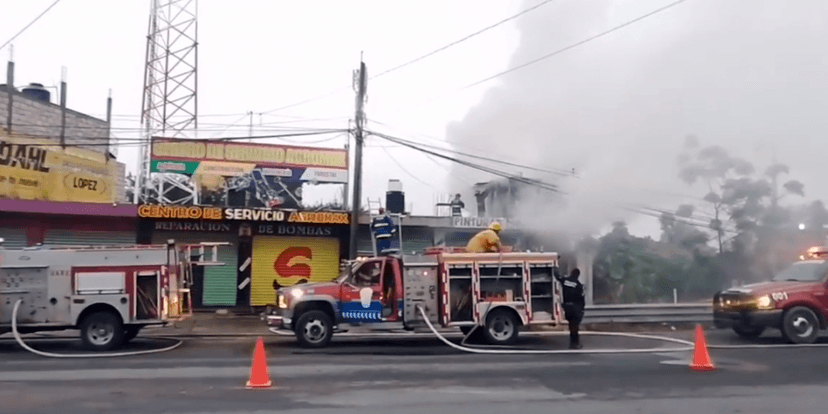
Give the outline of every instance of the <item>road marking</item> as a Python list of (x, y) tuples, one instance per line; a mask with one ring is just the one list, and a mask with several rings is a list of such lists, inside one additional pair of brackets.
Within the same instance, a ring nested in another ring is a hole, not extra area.
[[(205, 367), (147, 368), (90, 369), (86, 370), (13, 371), (0, 371), (0, 382), (47, 381), (121, 380), (187, 379), (202, 378), (244, 378), (250, 374), (250, 369), (247, 365), (236, 367)], [(570, 367), (591, 365), (591, 363), (578, 361), (566, 362), (536, 362), (489, 363), (482, 366), (470, 363), (410, 364), (352, 365), (272, 365), (268, 370), (280, 377), (305, 377), (338, 375), (343, 376), (363, 372), (400, 373), (440, 372), (447, 373), (475, 373), (496, 370)]]

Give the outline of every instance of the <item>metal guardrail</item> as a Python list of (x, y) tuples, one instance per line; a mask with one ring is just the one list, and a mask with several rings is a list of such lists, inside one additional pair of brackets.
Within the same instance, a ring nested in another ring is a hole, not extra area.
[(586, 307), (583, 324), (612, 323), (703, 323), (712, 322), (713, 318), (712, 303), (694, 303), (692, 304), (641, 304), (619, 305), (595, 305)]

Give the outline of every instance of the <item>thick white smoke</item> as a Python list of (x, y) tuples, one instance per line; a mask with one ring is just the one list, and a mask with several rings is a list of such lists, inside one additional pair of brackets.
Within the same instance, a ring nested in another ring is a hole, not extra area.
[[(580, 179), (529, 174), (559, 184), (566, 193), (566, 206), (553, 206), (543, 197), (525, 202), (525, 217), (552, 231), (593, 234), (615, 220), (636, 218), (618, 207), (630, 204), (646, 204), (670, 209), (688, 200), (675, 194), (705, 195), (703, 189), (692, 191), (677, 179), (677, 157), (688, 134), (696, 135), (704, 143), (720, 145), (760, 165), (776, 160), (788, 164), (809, 190), (821, 188), (817, 180), (828, 141), (823, 138), (828, 124), (827, 78), (823, 40), (828, 38), (828, 28), (823, 19), (828, 13), (828, 2), (817, 0), (790, 2), (740, 0), (729, 1), (691, 0), (599, 39), (488, 83), (485, 98), (462, 119), (446, 128), (449, 141), (461, 147), (475, 147), (497, 157), (547, 169), (575, 169)], [(668, 4), (669, 0), (625, 1), (599, 0), (586, 2), (557, 1), (517, 20), (522, 39), (511, 60), (510, 68), (589, 37)], [(474, 198), (469, 190), (457, 188), (469, 202)], [(811, 193), (808, 198), (825, 198), (828, 190), (821, 194)], [(493, 178), (481, 173), (480, 182)], [(525, 8), (538, 2), (530, 0), (524, 3)]]

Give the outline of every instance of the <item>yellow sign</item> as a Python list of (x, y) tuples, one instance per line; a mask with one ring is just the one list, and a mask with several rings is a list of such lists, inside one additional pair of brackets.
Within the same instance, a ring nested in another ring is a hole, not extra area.
[(259, 167), (282, 167), (286, 166), (303, 167), (322, 167), (348, 170), (348, 152), (342, 149), (284, 146), (280, 145), (181, 139), (153, 138), (152, 145), (152, 160), (181, 161), (218, 161), (254, 164)]
[(318, 212), (292, 212), (288, 218), (288, 222), (299, 223), (331, 224), (348, 224), (350, 223), (349, 219), (350, 215), (346, 213)]
[(323, 282), (333, 280), (339, 274), (339, 241), (335, 238), (305, 237), (276, 237), (258, 236), (253, 239), (251, 278), (251, 306), (258, 306), (266, 305), (274, 302), (274, 280), (282, 287), (291, 286), (304, 279), (309, 282)]
[(82, 157), (82, 151), (75, 149), (73, 154), (69, 154), (51, 141), (39, 139), (0, 136), (0, 197), (30, 200), (39, 200), (69, 202), (113, 203), (116, 192), (114, 186), (117, 167), (115, 162), (109, 162), (91, 155), (87, 158)]
[(222, 209), (220, 208), (189, 206), (172, 206), (150, 205), (141, 205), (138, 209), (138, 215), (142, 218), (167, 218), (188, 219), (223, 220)]

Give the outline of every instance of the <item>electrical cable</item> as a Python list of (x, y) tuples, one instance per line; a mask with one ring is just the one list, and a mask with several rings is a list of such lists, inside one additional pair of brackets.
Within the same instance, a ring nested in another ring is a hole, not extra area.
[(41, 351), (32, 348), (24, 342), (17, 329), (18, 310), (23, 301), (21, 298), (15, 304), (12, 313), (12, 330), (14, 337), (18, 344), (26, 350), (40, 356), (55, 358), (102, 358), (113, 357), (134, 356), (160, 353), (174, 350), (182, 345), (183, 341), (178, 339), (157, 337), (159, 339), (167, 339), (177, 341), (175, 344), (161, 349), (115, 353), (93, 354), (58, 354)]
[(460, 89), (467, 89), (489, 81), (512, 72), (516, 71), (547, 59), (597, 39), (628, 26), (673, 7), (687, 0), (679, 0), (674, 2), (632, 20), (626, 22), (620, 25), (586, 39), (550, 53), (535, 59), (486, 78), (467, 85)]
[(436, 191), (436, 189), (430, 184), (424, 181), (411, 173), (396, 160), (386, 148), (380, 147), (396, 165), (404, 172), (408, 175), (413, 178), (417, 181), (427, 186)]
[(546, 0), (534, 6), (484, 28), (435, 50), (412, 60), (391, 68), (369, 78), (370, 79), (374, 79), (384, 75), (395, 71), (417, 62), (438, 53), (472, 38), (485, 32), (515, 19), (523, 15), (533, 11), (555, 0)]
[(557, 186), (552, 184), (546, 183), (540, 180), (526, 178), (505, 172), (492, 168), (451, 157), (422, 148), (414, 144), (405, 141), (401, 141), (397, 138), (383, 134), (374, 132), (366, 131), (368, 134), (380, 137), (395, 143), (444, 159), (475, 169), (532, 186), (533, 186), (557, 193), (561, 193)]
[(61, 0), (56, 0), (40, 14), (16, 34), (2, 45), (0, 48), (1, 49), (5, 48), (8, 45), (24, 32), (42, 17), (56, 5)]

